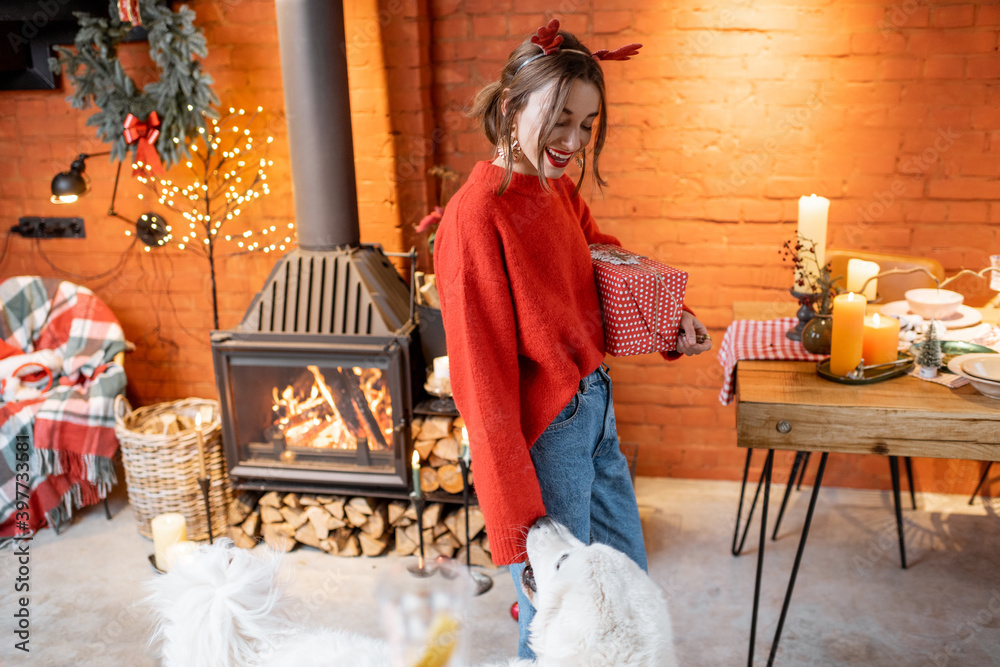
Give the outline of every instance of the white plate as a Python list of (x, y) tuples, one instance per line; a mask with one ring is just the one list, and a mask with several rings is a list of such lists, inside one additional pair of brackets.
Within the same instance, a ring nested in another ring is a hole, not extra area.
[[(958, 329), (972, 326), (982, 322), (982, 314), (974, 308), (964, 305), (960, 305), (957, 311), (953, 315), (946, 319), (936, 320), (942, 323), (948, 329)], [(904, 300), (891, 302), (881, 306), (880, 313), (895, 317), (902, 315), (912, 316), (916, 314), (909, 310), (909, 304)]]
[(953, 358), (948, 364), (948, 369), (957, 375), (966, 378), (973, 386), (978, 391), (983, 395), (995, 399), (1000, 400), (1000, 382), (994, 382), (986, 380), (970, 375), (963, 370), (962, 365), (964, 362), (979, 355), (961, 355)]

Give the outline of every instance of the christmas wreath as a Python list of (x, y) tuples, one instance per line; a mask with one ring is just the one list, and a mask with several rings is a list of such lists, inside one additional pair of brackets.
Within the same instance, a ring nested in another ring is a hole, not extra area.
[[(95, 17), (84, 13), (75, 13), (80, 26), (74, 42), (75, 49), (55, 46), (59, 57), (50, 59), (50, 68), (57, 74), (63, 67), (75, 90), (66, 98), (74, 108), (85, 109), (94, 104), (98, 109), (87, 121), (87, 125), (96, 127), (99, 138), (111, 146), (111, 160), (122, 160), (134, 149), (140, 161), (156, 164), (156, 152), (167, 168), (189, 155), (187, 146), (208, 118), (216, 117), (212, 105), (219, 102), (211, 88), (213, 81), (195, 58), (208, 55), (203, 30), (194, 26), (195, 12), (184, 5), (175, 12), (153, 0), (121, 0), (109, 3), (110, 18)], [(160, 78), (141, 89), (125, 72), (118, 58), (118, 48), (139, 21), (147, 31), (151, 58), (160, 71)]]

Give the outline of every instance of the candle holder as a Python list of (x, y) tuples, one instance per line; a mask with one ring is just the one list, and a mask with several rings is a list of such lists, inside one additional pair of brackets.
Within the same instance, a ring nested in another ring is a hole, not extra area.
[(813, 305), (820, 296), (820, 294), (809, 292), (798, 292), (794, 288), (789, 291), (798, 301), (799, 308), (796, 314), (798, 322), (793, 328), (787, 331), (785, 335), (787, 339), (801, 342), (802, 338), (802, 332), (807, 323), (816, 315)]
[(471, 537), (469, 533), (469, 463), (465, 457), (459, 457), (459, 463), (463, 480), (463, 500), (465, 527), (466, 545), (466, 564), (468, 572), (473, 581), (475, 586), (474, 595), (478, 596), (483, 594), (490, 590), (493, 586), (493, 579), (486, 574), (472, 569), (471, 560)]
[(414, 507), (417, 518), (418, 536), (419, 551), (418, 552), (418, 560), (416, 568), (411, 565), (408, 569), (412, 574), (422, 577), (427, 577), (432, 575), (434, 570), (425, 567), (425, 551), (423, 531), (423, 516), (425, 505), (425, 501), (423, 497), (415, 492), (411, 492), (410, 496)]
[(210, 487), (211, 477), (207, 476), (198, 479), (202, 494), (205, 506), (207, 523), (208, 537), (209, 544), (214, 544), (212, 522), (212, 516), (210, 500)]

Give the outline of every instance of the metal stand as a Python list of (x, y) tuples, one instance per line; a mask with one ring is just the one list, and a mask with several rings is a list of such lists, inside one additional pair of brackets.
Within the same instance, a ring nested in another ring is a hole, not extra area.
[(408, 568), (411, 573), (415, 575), (424, 577), (432, 575), (433, 571), (425, 567), (425, 550), (423, 532), (423, 515), (425, 507), (425, 501), (423, 497), (416, 494), (416, 492), (411, 492), (410, 496), (414, 506), (417, 517), (419, 547), (417, 568), (413, 568), (412, 566)]
[(211, 476), (198, 479), (200, 485), (205, 505), (207, 522), (209, 544), (213, 544), (214, 542), (212, 526), (212, 517), (209, 496)]
[(907, 568), (903, 526), (900, 495), (900, 485), (898, 457), (890, 456), (889, 459), (891, 478), (892, 477), (894, 507), (895, 511), (901, 563), (903, 569)]
[(474, 595), (478, 596), (484, 594), (492, 588), (493, 584), (493, 579), (484, 573), (473, 570), (471, 564), (471, 536), (469, 532), (469, 466), (464, 458), (460, 458), (459, 463), (463, 479), (463, 500), (465, 527), (466, 545), (466, 563), (468, 572), (475, 584), (475, 588)]
[(968, 504), (971, 506), (973, 503), (978, 493), (985, 482), (992, 466), (994, 462), (989, 461), (978, 483), (969, 500)]
[(813, 305), (821, 295), (814, 293), (803, 293), (791, 288), (790, 293), (798, 300), (799, 306), (796, 316), (798, 319), (796, 326), (786, 332), (785, 336), (790, 340), (801, 341), (802, 332), (805, 326), (816, 314)]

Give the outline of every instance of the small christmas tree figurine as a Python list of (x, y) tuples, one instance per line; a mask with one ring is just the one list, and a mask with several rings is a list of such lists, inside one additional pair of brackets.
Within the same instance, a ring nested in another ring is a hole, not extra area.
[(919, 372), (922, 377), (932, 378), (936, 377), (939, 368), (942, 362), (942, 355), (940, 342), (937, 337), (936, 326), (936, 321), (931, 319), (923, 344), (918, 352), (917, 363), (920, 367)]

